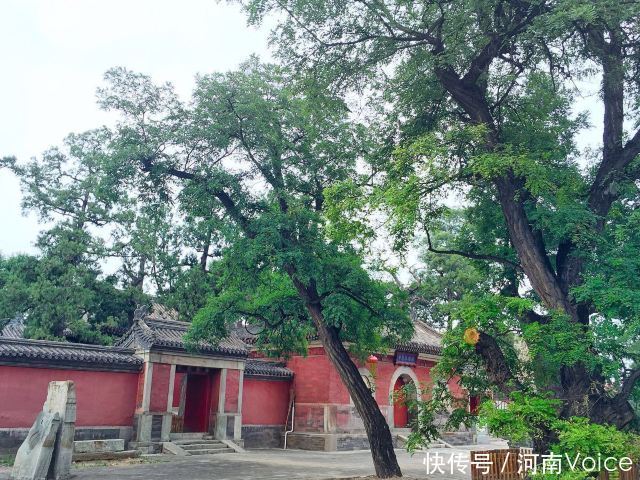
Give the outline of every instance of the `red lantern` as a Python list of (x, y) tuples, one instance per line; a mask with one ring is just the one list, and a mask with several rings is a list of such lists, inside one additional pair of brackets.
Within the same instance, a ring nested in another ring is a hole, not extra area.
[(367, 358), (367, 362), (368, 368), (373, 378), (375, 378), (376, 377), (377, 369), (378, 358), (374, 355), (372, 354)]

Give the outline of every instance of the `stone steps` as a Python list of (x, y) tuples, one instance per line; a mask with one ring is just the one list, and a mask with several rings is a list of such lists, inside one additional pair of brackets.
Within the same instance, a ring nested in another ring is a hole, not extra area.
[(203, 443), (199, 442), (198, 443), (186, 444), (179, 444), (183, 449), (188, 450), (195, 450), (207, 448), (226, 448), (228, 447), (220, 442)]
[(175, 440), (172, 442), (164, 442), (164, 450), (169, 453), (182, 456), (197, 455), (206, 455), (224, 453), (235, 453), (235, 450), (219, 440), (207, 439), (189, 439)]
[(177, 445), (183, 446), (205, 445), (219, 445), (224, 446), (224, 445), (221, 441), (217, 440), (204, 440), (200, 439), (202, 440), (184, 440), (172, 441)]
[(185, 450), (191, 455), (207, 455), (225, 453), (234, 453), (234, 450), (229, 448), (225, 446), (224, 448), (209, 448), (201, 449)]

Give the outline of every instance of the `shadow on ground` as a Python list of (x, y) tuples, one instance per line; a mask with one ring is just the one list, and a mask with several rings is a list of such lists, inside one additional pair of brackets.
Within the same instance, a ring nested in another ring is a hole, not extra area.
[[(74, 466), (71, 477), (75, 480), (96, 480), (107, 479), (130, 480), (164, 479), (171, 480), (241, 480), (254, 479), (259, 480), (294, 479), (323, 480), (373, 476), (374, 472), (370, 452), (366, 451), (332, 453), (289, 450), (265, 450), (239, 453), (184, 457), (165, 456), (153, 457), (150, 462), (135, 465), (99, 466)], [(448, 472), (428, 475), (424, 463), (425, 453), (417, 453), (412, 456), (403, 451), (396, 451), (405, 478), (437, 480), (451, 479), (458, 480), (467, 480), (470, 476), (457, 472), (452, 475)], [(429, 452), (440, 453), (445, 458), (456, 452), (468, 458), (468, 450), (438, 449)], [(5, 468), (0, 471), (0, 480), (9, 480), (10, 470)]]

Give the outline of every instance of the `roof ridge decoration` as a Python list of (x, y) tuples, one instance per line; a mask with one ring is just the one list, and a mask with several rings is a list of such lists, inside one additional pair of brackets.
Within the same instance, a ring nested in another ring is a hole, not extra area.
[(0, 332), (0, 338), (24, 338), (25, 324), (25, 318), (23, 314), (18, 313), (8, 322)]

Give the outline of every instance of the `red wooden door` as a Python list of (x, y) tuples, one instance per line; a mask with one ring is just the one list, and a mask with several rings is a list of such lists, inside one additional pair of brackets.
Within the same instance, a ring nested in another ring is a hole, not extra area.
[(210, 404), (210, 379), (209, 375), (188, 375), (184, 417), (184, 432), (208, 432)]
[(401, 389), (404, 387), (404, 383), (399, 377), (394, 386), (394, 426), (398, 428), (406, 428), (408, 425), (409, 416), (408, 407), (404, 400), (404, 395)]

